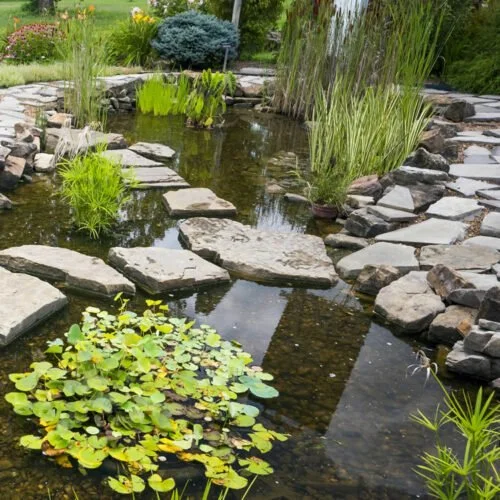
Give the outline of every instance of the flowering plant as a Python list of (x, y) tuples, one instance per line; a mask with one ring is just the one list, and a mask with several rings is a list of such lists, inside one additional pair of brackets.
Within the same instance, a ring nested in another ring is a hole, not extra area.
[(188, 10), (193, 9), (199, 10), (204, 6), (205, 2), (204, 0), (147, 0), (150, 7), (157, 16), (164, 17), (170, 17)]
[(138, 24), (143, 23), (148, 24), (152, 24), (156, 23), (156, 19), (153, 17), (148, 15), (141, 9), (137, 7), (134, 7), (131, 11), (131, 18), (132, 22)]

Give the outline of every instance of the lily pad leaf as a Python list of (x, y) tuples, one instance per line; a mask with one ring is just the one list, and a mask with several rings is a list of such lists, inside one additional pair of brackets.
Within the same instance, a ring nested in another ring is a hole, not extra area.
[(31, 372), (18, 380), (15, 384), (16, 389), (24, 392), (28, 392), (33, 390), (37, 386), (39, 379), (39, 374), (35, 372)]
[(266, 399), (275, 397), (279, 396), (279, 392), (277, 390), (261, 381), (255, 378), (245, 375), (239, 377), (239, 381), (243, 384), (247, 386), (251, 393), (260, 398)]
[(100, 432), (98, 428), (94, 426), (89, 426), (85, 428), (86, 432), (91, 435), (96, 435)]
[(175, 488), (175, 481), (172, 477), (164, 480), (162, 478), (159, 474), (154, 474), (148, 478), (148, 483), (150, 487), (154, 490), (158, 492), (169, 492)]
[(85, 340), (85, 337), (81, 330), (79, 325), (75, 324), (70, 327), (68, 334), (67, 332), (67, 338), (69, 343), (74, 345), (79, 342)]
[(257, 457), (251, 457), (247, 459), (240, 459), (239, 463), (242, 467), (246, 467), (246, 468), (251, 474), (260, 475), (269, 475), (274, 472), (270, 464), (263, 460)]
[(20, 442), (21, 446), (31, 449), (36, 450), (40, 450), (42, 446), (43, 439), (33, 435), (26, 435), (21, 437)]

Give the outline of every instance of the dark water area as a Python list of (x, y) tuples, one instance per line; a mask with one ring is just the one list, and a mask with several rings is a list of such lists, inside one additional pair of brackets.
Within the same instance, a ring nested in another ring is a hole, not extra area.
[[(423, 484), (413, 470), (419, 463), (418, 455), (433, 449), (433, 436), (412, 423), (408, 417), (418, 409), (431, 415), (443, 397), (438, 386), (431, 381), (424, 385), (424, 374), (407, 378), (406, 372), (422, 345), (412, 338), (399, 338), (374, 320), (370, 302), (354, 294), (348, 284), (341, 282), (330, 290), (272, 287), (237, 279), (228, 284), (189, 294), (171, 294), (163, 297), (175, 316), (186, 316), (214, 326), (224, 338), (238, 340), (263, 368), (274, 375), (280, 398), (257, 402), (267, 420), (291, 436), (288, 442), (279, 444), (267, 457), (276, 473), (257, 481), (249, 499), (400, 499), (425, 497)], [(185, 129), (181, 119), (128, 115), (109, 119), (109, 129), (124, 134), (129, 141), (162, 142), (178, 152), (169, 165), (194, 186), (208, 187), (238, 207), (238, 221), (263, 229), (323, 235), (340, 230), (339, 226), (313, 220), (307, 207), (287, 203), (282, 197), (266, 194), (266, 184), (277, 182), (297, 191), (296, 180), (289, 168), (268, 161), (282, 150), (296, 153), (300, 163), (307, 161), (307, 131), (299, 124), (285, 118), (239, 110), (228, 112), (224, 128), (208, 132)], [(33, 360), (41, 360), (47, 341), (61, 336), (89, 304), (114, 311), (115, 303), (68, 293), (70, 304), (65, 310), (0, 352), (0, 496), (6, 499), (44, 499), (73, 498), (73, 489), (80, 499), (115, 498), (112, 492), (101, 484), (102, 477), (95, 473), (85, 477), (73, 469), (61, 469), (44, 457), (21, 449), (17, 444), (20, 436), (35, 430), (31, 423), (13, 413), (2, 396), (13, 389), (7, 374), (25, 370)], [(10, 198), (16, 205), (12, 211), (0, 214), (0, 249), (25, 244), (59, 245), (104, 258), (112, 246), (152, 246), (179, 248), (177, 221), (168, 217), (161, 200), (162, 190), (135, 191), (124, 208), (114, 234), (95, 242), (72, 228), (69, 210), (57, 194), (58, 180), (56, 175), (34, 177), (34, 183), (20, 187)], [(447, 387), (462, 387), (464, 382), (448, 376), (440, 361), (440, 373)], [(140, 293), (129, 305), (136, 311), (143, 309), (146, 296)], [(442, 362), (442, 353), (423, 346), (428, 354)], [(451, 445), (457, 437), (449, 435)]]

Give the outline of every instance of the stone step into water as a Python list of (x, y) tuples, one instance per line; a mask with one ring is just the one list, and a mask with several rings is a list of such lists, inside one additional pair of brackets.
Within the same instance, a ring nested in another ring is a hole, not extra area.
[(203, 259), (191, 251), (186, 250), (146, 247), (137, 247), (135, 248), (112, 248), (109, 253), (108, 259), (110, 263), (136, 284), (140, 288), (151, 294), (156, 295), (171, 291), (189, 289), (210, 285), (214, 285), (230, 281), (229, 272)]
[(228, 219), (202, 218), (191, 218), (179, 224), (180, 236), (188, 248), (200, 256), (217, 264), (237, 276), (253, 281), (271, 284), (283, 284), (327, 288), (339, 281), (332, 262), (328, 256), (322, 239), (315, 236), (296, 233), (282, 233), (258, 230)]
[(401, 274), (405, 274), (411, 271), (419, 270), (419, 263), (415, 256), (415, 248), (399, 244), (385, 243), (377, 243), (358, 251), (341, 259), (337, 264), (337, 271), (343, 279), (356, 279), (366, 265), (378, 266), (385, 265), (389, 265), (398, 270)]
[(135, 292), (135, 286), (121, 274), (98, 258), (82, 254), (78, 252), (63, 248), (38, 245), (26, 245), (18, 247), (9, 248), (0, 252), (0, 265), (14, 272), (26, 273), (42, 279), (57, 282), (63, 282), (68, 288), (92, 295), (104, 297), (114, 297), (119, 291), (132, 296)]
[(126, 168), (131, 167), (145, 168), (152, 167), (158, 167), (162, 166), (162, 163), (146, 158), (138, 154), (131, 150), (127, 149), (120, 149), (118, 150), (113, 150), (102, 152), (103, 156), (119, 163), (122, 167)]
[(394, 231), (379, 235), (375, 239), (378, 241), (382, 241), (407, 244), (419, 247), (427, 245), (441, 244), (450, 245), (465, 238), (466, 230), (465, 224), (456, 221), (452, 221), (434, 218)]
[(485, 181), (498, 184), (500, 183), (500, 164), (496, 165), (488, 164), (452, 164), (450, 167), (450, 176), (455, 177), (461, 177)]
[(0, 267), (0, 310), (0, 346), (6, 346), (38, 324), (44, 321), (61, 309), (67, 304), (67, 299), (61, 292), (51, 285), (34, 277), (19, 273), (14, 273)]
[(169, 160), (173, 158), (176, 154), (174, 150), (169, 147), (162, 144), (141, 142), (139, 142), (132, 145), (129, 149), (134, 152), (142, 156), (158, 162), (164, 162)]
[(447, 196), (438, 201), (430, 206), (426, 212), (426, 215), (439, 218), (453, 220), (462, 220), (475, 217), (481, 213), (484, 209), (484, 207), (480, 206), (476, 200), (465, 198), (461, 198), (453, 196)]
[(207, 188), (189, 188), (176, 191), (171, 191), (164, 194), (163, 199), (164, 204), (170, 216), (175, 217), (182, 217), (205, 216), (209, 217), (220, 216), (224, 216), (228, 217), (235, 216), (237, 212), (236, 207), (231, 203), (217, 196), (214, 192)]
[(188, 188), (191, 186), (186, 181), (173, 170), (167, 167), (157, 167), (137, 168), (133, 167), (128, 169), (124, 169), (124, 174), (132, 176), (135, 182), (131, 186), (136, 189), (160, 188), (171, 189), (179, 189)]
[(465, 245), (431, 245), (429, 246), (424, 246), (421, 250), (419, 258), (421, 270), (429, 270), (439, 264), (449, 267), (458, 271), (465, 271), (486, 272), (490, 270), (492, 266), (500, 261), (500, 255), (496, 250), (486, 247), (477, 248)]

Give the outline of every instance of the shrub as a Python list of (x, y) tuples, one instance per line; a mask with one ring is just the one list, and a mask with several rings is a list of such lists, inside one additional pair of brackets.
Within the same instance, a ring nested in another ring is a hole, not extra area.
[(222, 65), (226, 44), (229, 48), (229, 59), (236, 58), (239, 39), (238, 34), (233, 24), (227, 21), (221, 21), (214, 16), (202, 14), (195, 11), (189, 11), (167, 19), (160, 25), (157, 37), (152, 44), (162, 58), (184, 67), (202, 68)]
[(155, 14), (159, 17), (169, 17), (174, 16), (185, 11), (195, 9), (199, 9), (203, 8), (204, 4), (204, 0), (148, 0), (148, 4)]
[(63, 338), (48, 342), (50, 359), (30, 364), (30, 371), (9, 375), (17, 390), (5, 396), (16, 412), (37, 424), (37, 434), (22, 436), (21, 446), (58, 458), (58, 463), (67, 464), (74, 459), (82, 469), (98, 469), (107, 458), (119, 462), (123, 475), (108, 478), (108, 485), (121, 494), (141, 493), (147, 485), (141, 475), (146, 473), (148, 486), (158, 492), (171, 491), (175, 484), (172, 478), (164, 479), (157, 473), (161, 458), (171, 464), (177, 460), (199, 464), (213, 483), (231, 489), (244, 489), (259, 476), (273, 473), (270, 465), (255, 454), (270, 452), (274, 441), (285, 441), (287, 436), (266, 428), (257, 421), (260, 411), (247, 397), (274, 398), (279, 393), (266, 383), (274, 378), (252, 363), (252, 357), (235, 342), (226, 341), (206, 324), (195, 329), (194, 322), (167, 316), (168, 307), (157, 301), (147, 301), (149, 309), (142, 314), (125, 311), (126, 300), (116, 315), (89, 306), (84, 313), (82, 325), (73, 325)]
[(4, 59), (19, 64), (26, 64), (32, 62), (43, 62), (50, 61), (56, 58), (57, 54), (57, 45), (62, 36), (60, 30), (55, 24), (39, 23), (35, 23), (23, 26), (16, 30), (7, 37), (4, 49)]
[(158, 23), (156, 19), (150, 16), (146, 15), (139, 9), (132, 14), (128, 20), (117, 24), (116, 28), (111, 31), (108, 43), (108, 52), (110, 60), (117, 64), (148, 66), (153, 62), (154, 56), (154, 51), (150, 43), (156, 35), (158, 27)]

